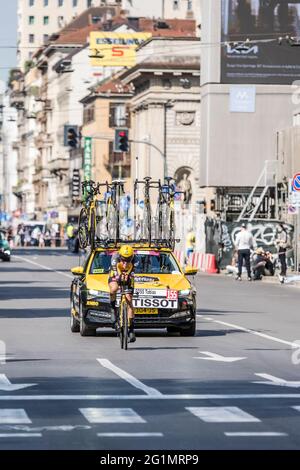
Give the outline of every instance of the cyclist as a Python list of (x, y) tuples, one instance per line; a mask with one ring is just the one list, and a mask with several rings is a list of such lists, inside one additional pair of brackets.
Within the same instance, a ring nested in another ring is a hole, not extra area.
[(109, 277), (108, 281), (110, 292), (110, 299), (112, 311), (112, 321), (116, 323), (116, 295), (121, 283), (124, 283), (126, 288), (126, 300), (128, 308), (129, 338), (131, 342), (135, 342), (134, 321), (134, 310), (132, 301), (134, 289), (134, 277), (135, 257), (133, 248), (129, 245), (125, 245), (120, 248), (119, 252), (114, 254), (112, 257)]

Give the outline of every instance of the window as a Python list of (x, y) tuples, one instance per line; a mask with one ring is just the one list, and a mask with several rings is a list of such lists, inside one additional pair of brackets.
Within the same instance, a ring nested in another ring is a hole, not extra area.
[(43, 20), (43, 24), (46, 25), (50, 24), (49, 23), (49, 16), (44, 16)]
[(193, 8), (192, 4), (192, 0), (188, 0), (187, 5), (187, 9), (188, 11), (192, 11)]
[(49, 0), (44, 0), (44, 7), (47, 7), (49, 4)]
[(91, 7), (92, 5), (92, 0), (87, 0), (87, 8)]
[(102, 17), (93, 15), (92, 18), (92, 24), (96, 24), (101, 22), (101, 18)]
[(90, 105), (84, 108), (84, 116), (83, 120), (84, 124), (85, 124), (89, 123), (95, 120), (95, 109), (94, 105)]
[(73, 0), (73, 7), (77, 7), (78, 5), (78, 0)]
[(179, 8), (179, 0), (174, 0), (173, 3), (173, 10), (178, 10)]
[(61, 7), (63, 6), (64, 0), (58, 0), (58, 6)]
[(59, 27), (63, 27), (64, 23), (64, 16), (59, 16), (58, 19), (58, 25)]
[(45, 43), (47, 43), (49, 38), (49, 35), (48, 34), (44, 34), (43, 37), (44, 44)]
[(35, 17), (33, 16), (29, 16), (29, 25), (33, 25), (34, 23)]
[(29, 0), (29, 4), (30, 8), (32, 6), (34, 6), (34, 0)]
[(119, 127), (129, 127), (129, 121), (128, 117), (129, 115), (127, 107), (126, 107), (125, 103), (110, 103), (109, 116), (109, 126), (110, 128)]
[(34, 43), (35, 39), (35, 38), (34, 34), (30, 34), (29, 37), (29, 43)]

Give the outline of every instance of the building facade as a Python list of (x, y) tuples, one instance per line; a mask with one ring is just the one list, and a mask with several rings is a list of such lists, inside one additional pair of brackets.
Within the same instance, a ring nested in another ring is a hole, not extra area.
[(92, 6), (113, 7), (107, 10), (107, 15), (113, 15), (115, 11), (114, 7), (120, 7), (121, 0), (26, 0), (19, 0), (18, 5), (18, 65), (23, 71), (26, 62), (31, 61), (34, 54), (40, 46), (48, 42), (50, 36), (65, 27), (73, 19)]
[(131, 69), (122, 73), (120, 77), (125, 84), (134, 86), (134, 95), (131, 100), (132, 126), (132, 168), (133, 178), (143, 179), (146, 175), (161, 180), (166, 176), (174, 177), (178, 185), (182, 187), (191, 183), (192, 190), (190, 202), (195, 202), (199, 196), (200, 150), (200, 64), (197, 46), (200, 42), (195, 38), (153, 38), (139, 48), (137, 65)]
[(151, 2), (147, 0), (122, 0), (122, 8), (126, 11), (129, 16), (152, 17), (164, 19), (164, 18), (195, 19), (199, 25), (200, 23), (200, 0), (152, 0)]
[[(230, 72), (241, 57), (249, 57), (253, 64), (262, 45), (258, 43), (254, 49), (233, 49), (222, 42), (222, 24), (225, 20), (224, 11), (222, 16), (222, 6), (228, 4), (221, 0), (210, 2), (203, 0), (202, 5), (202, 41), (212, 45), (201, 50), (201, 84), (202, 106), (200, 185), (206, 190), (208, 206), (226, 214), (233, 220), (237, 218), (246, 202), (248, 196), (255, 185), (267, 162), (276, 160), (277, 134), (280, 130), (292, 126), (292, 86), (285, 84), (268, 84), (269, 79), (262, 78), (260, 83), (250, 72), (248, 78), (239, 79), (237, 73), (234, 79), (227, 78), (226, 83), (223, 78), (225, 69), (228, 77), (233, 76)], [(265, 194), (261, 208), (265, 216), (275, 217), (274, 207), (275, 172), (273, 181)], [(262, 182), (255, 195), (254, 206), (266, 186)], [(227, 57), (227, 64), (222, 67), (221, 57)], [(243, 69), (241, 64), (238, 75), (242, 75)], [(280, 46), (274, 43), (275, 53)]]

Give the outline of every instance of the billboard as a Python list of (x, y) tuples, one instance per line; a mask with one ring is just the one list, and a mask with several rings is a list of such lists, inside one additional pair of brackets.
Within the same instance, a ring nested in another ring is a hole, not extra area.
[(122, 66), (133, 67), (136, 63), (136, 50), (141, 44), (153, 35), (150, 33), (131, 33), (103, 32), (90, 32), (90, 49), (91, 65), (94, 67), (104, 66), (115, 67), (124, 67)]
[[(290, 84), (300, 78), (300, 48), (285, 40), (286, 36), (300, 38), (300, 0), (222, 0), (222, 42), (228, 43), (221, 47), (221, 83), (254, 84)], [(279, 37), (284, 37), (281, 46), (278, 41)], [(248, 37), (251, 43), (244, 43)]]

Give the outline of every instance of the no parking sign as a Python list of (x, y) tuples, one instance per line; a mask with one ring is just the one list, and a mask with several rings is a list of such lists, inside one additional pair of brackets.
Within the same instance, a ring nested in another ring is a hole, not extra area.
[(299, 191), (300, 193), (300, 173), (296, 173), (293, 178), (292, 183), (292, 187), (293, 191)]

